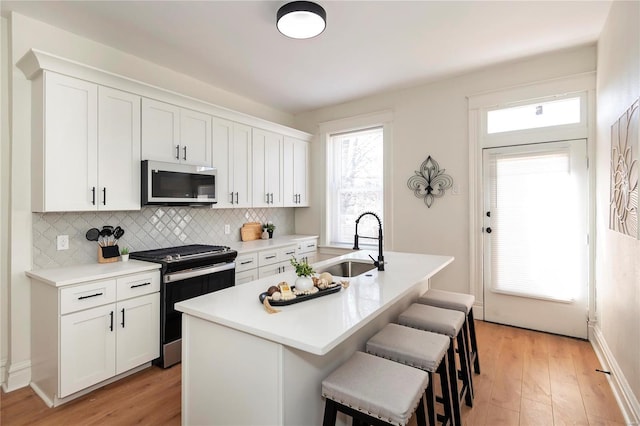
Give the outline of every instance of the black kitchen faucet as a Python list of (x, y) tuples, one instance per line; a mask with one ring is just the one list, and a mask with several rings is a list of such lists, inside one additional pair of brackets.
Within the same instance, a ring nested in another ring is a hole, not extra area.
[[(379, 252), (377, 262), (370, 254), (369, 256), (373, 260), (374, 266), (376, 266), (379, 271), (384, 271), (383, 241), (383, 237), (382, 224), (380, 219), (378, 215), (372, 212), (364, 212), (357, 218), (355, 222), (356, 226), (354, 238), (354, 250), (359, 250), (359, 238), (374, 239), (378, 239), (378, 248)], [(358, 225), (361, 218), (366, 215), (372, 215), (377, 219), (379, 227), (378, 237), (358, 236)]]

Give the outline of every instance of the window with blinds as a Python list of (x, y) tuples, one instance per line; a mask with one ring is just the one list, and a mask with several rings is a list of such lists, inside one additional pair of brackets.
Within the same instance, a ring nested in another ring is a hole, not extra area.
[(490, 158), (491, 176), (491, 227), (492, 291), (512, 295), (571, 302), (579, 286), (579, 278), (571, 273), (580, 261), (580, 249), (576, 243), (580, 231), (574, 206), (579, 205), (574, 198), (576, 181), (571, 175), (569, 149), (559, 151), (516, 154), (495, 154)]

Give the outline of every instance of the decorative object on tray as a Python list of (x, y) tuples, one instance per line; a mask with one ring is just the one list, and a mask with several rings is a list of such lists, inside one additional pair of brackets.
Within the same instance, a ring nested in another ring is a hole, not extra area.
[(291, 288), (287, 282), (281, 282), (276, 286), (269, 287), (268, 290), (259, 295), (259, 299), (268, 313), (276, 313), (281, 311), (272, 306), (286, 306), (335, 293), (349, 286), (349, 280), (343, 280), (339, 283), (333, 281), (331, 274), (324, 272), (318, 277), (311, 278), (313, 285), (309, 290), (303, 290), (295, 287)]
[(123, 247), (120, 251), (120, 253), (121, 261), (126, 262), (129, 260), (129, 250), (127, 247)]
[[(272, 222), (268, 222), (262, 225), (263, 229), (267, 232), (269, 240), (271, 238), (273, 238), (273, 233), (276, 227)], [(264, 240), (264, 235), (263, 238)]]
[(640, 148), (639, 142), (640, 112), (640, 99), (636, 99), (634, 103), (627, 109), (611, 127), (611, 156), (609, 229), (640, 239), (638, 224), (638, 171)]
[(306, 260), (298, 262), (296, 258), (292, 257), (290, 261), (295, 270), (297, 277), (295, 284), (296, 289), (303, 291), (311, 290), (314, 286), (314, 282), (311, 278), (311, 276), (314, 272), (313, 268), (308, 264)]
[(430, 208), (435, 198), (440, 198), (445, 194), (445, 190), (453, 187), (453, 181), (452, 177), (444, 173), (445, 169), (440, 170), (439, 163), (430, 156), (421, 164), (419, 171), (415, 171), (413, 176), (411, 176), (407, 182), (409, 189), (413, 190), (415, 196), (424, 199), (424, 203)]
[(241, 237), (242, 241), (248, 241), (257, 240), (261, 239), (262, 235), (262, 226), (260, 222), (250, 222), (242, 224), (244, 225), (241, 228)]

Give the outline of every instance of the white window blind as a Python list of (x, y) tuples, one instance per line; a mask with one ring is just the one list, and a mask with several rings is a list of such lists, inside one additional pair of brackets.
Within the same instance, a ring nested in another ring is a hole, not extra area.
[(491, 256), (493, 265), (492, 290), (501, 293), (570, 302), (579, 286), (578, 278), (569, 273), (580, 260), (576, 241), (580, 241), (576, 217), (574, 196), (576, 192), (572, 186), (578, 184), (571, 176), (569, 150), (563, 151), (520, 154), (495, 154), (490, 163), (490, 167), (495, 168), (491, 204)]
[[(352, 244), (355, 232), (355, 220), (362, 213), (366, 211), (374, 211), (384, 222), (383, 213), (383, 127), (366, 129), (330, 135), (330, 169), (328, 187), (330, 192), (329, 196), (328, 217), (330, 224), (330, 242), (338, 244)], [(359, 234), (366, 236), (377, 236), (378, 228), (376, 219), (370, 220), (368, 216), (359, 226)], [(367, 240), (361, 242), (366, 244)]]

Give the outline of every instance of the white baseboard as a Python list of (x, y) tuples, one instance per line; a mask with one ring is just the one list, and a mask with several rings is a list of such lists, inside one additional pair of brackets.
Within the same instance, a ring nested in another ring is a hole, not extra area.
[(484, 320), (484, 308), (482, 303), (475, 303), (472, 308), (473, 310), (474, 319), (477, 320)]
[(31, 363), (29, 359), (15, 364), (10, 364), (8, 370), (6, 378), (2, 385), (4, 391), (9, 392), (28, 386), (31, 378)]
[(590, 328), (590, 341), (604, 369), (612, 373), (608, 375), (608, 381), (610, 385), (627, 424), (630, 425), (640, 425), (640, 403), (633, 393), (631, 388), (615, 358), (609, 348), (600, 329), (596, 326)]
[(4, 385), (6, 382), (6, 368), (7, 360), (8, 359), (4, 358), (0, 360), (0, 385), (4, 386)]

